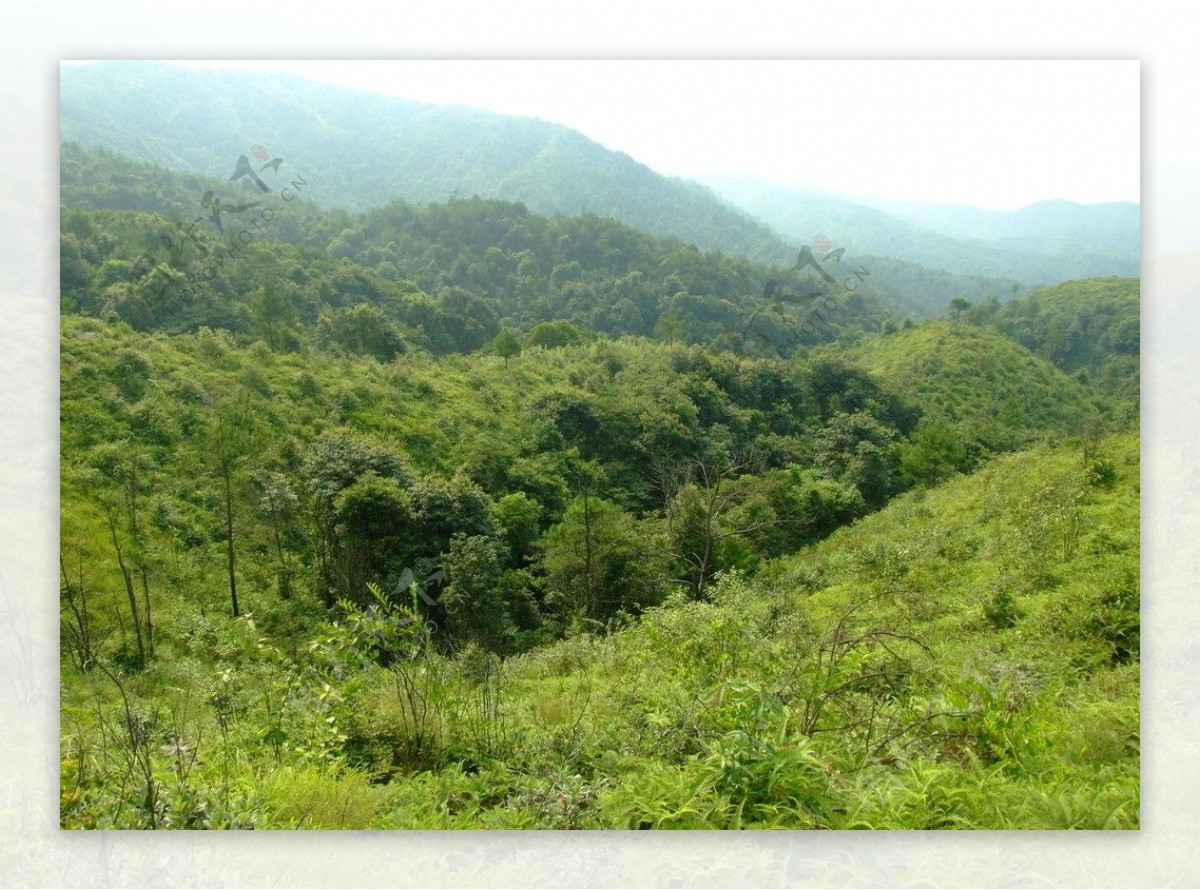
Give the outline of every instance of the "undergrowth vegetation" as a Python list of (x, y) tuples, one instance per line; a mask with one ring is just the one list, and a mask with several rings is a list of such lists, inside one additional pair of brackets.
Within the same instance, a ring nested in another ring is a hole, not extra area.
[(768, 561), (752, 579), (734, 568), (717, 577), (705, 602), (679, 594), (608, 635), (583, 633), (504, 659), (475, 645), (444, 653), (415, 597), (398, 601), (374, 587), (369, 604), (344, 603), (340, 616), (287, 635), (265, 633), (253, 616), (219, 617), (174, 600), (157, 620), (177, 648), (139, 672), (121, 672), (99, 658), (88, 672), (63, 670), (62, 820), (65, 827), (194, 828), (1106, 828), (1138, 827), (1138, 444), (1131, 434), (1081, 447), (1040, 448), (994, 460), (979, 471), (930, 491), (914, 491), (799, 554)]

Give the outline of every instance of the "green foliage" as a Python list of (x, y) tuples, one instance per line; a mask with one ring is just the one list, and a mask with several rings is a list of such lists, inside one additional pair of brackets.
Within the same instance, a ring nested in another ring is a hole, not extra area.
[[(996, 574), (1032, 504), (1064, 493), (1060, 482), (1080, 473), (1074, 449), (1012, 455), (916, 498), (910, 495), (751, 580), (734, 572), (717, 578), (710, 602), (671, 601), (605, 638), (584, 634), (502, 660), (469, 643), (454, 658), (441, 655), (415, 589), (399, 600), (371, 584), (366, 604), (343, 603), (336, 619), (307, 625), (292, 651), (273, 644), (251, 620), (202, 622), (182, 604), (168, 611), (163, 637), (188, 639), (188, 656), (138, 674), (64, 671), (61, 820), (64, 827), (257, 828), (774, 828), (925, 829), (1036, 828), (1130, 829), (1138, 826), (1137, 612), (1136, 437), (1098, 442), (1097, 453), (1118, 469), (1112, 486), (1080, 486), (1081, 539), (1058, 586), (1023, 588), (1020, 576)], [(447, 612), (459, 640), (495, 632), (503, 607), (505, 553), (496, 538), (457, 536), (451, 543)]]
[(1016, 605), (1014, 597), (1007, 587), (1001, 587), (996, 589), (984, 607), (984, 615), (995, 629), (1000, 630), (1014, 626), (1022, 614)]
[(583, 339), (581, 332), (569, 322), (560, 320), (541, 323), (533, 327), (526, 336), (525, 343), (526, 347), (560, 348), (579, 344)]
[[(444, 204), (416, 207), (397, 202), (356, 216), (319, 211), (305, 200), (273, 201), (271, 224), (247, 228), (244, 243), (232, 252), (200, 203), (205, 192), (229, 193), (228, 183), (145, 166), (68, 145), (64, 146), (64, 254), (62, 299), (68, 311), (124, 321), (137, 330), (179, 332), (207, 327), (260, 337), (274, 351), (290, 351), (306, 343), (345, 355), (371, 355), (385, 362), (412, 348), (440, 354), (478, 351), (505, 330), (528, 338), (539, 324), (551, 324), (528, 342), (555, 348), (595, 336), (656, 336), (670, 342), (713, 343), (745, 353), (775, 355), (822, 342), (853, 339), (883, 321), (883, 289), (849, 298), (837, 313), (806, 329), (798, 309), (786, 309), (766, 294), (766, 283), (778, 274), (765, 265), (647, 235), (615, 220), (591, 215), (540, 217), (522, 205), (499, 200), (449, 198)], [(95, 184), (118, 176), (138, 182), (151, 193), (136, 209), (96, 192)]]
[(508, 554), (504, 545), (493, 537), (481, 535), (469, 536), (459, 533), (452, 538), (444, 567), (450, 581), (439, 601), (446, 611), (447, 632), (457, 644), (475, 643), (486, 650), (505, 652), (521, 647), (522, 633), (535, 629), (538, 622), (538, 609), (530, 588), (530, 580), (525, 572), (505, 570)]
[[(767, 269), (639, 234), (601, 217), (541, 218), (512, 203), (472, 200), (416, 208), (398, 204), (361, 216), (296, 213), (207, 280), (194, 260), (151, 262), (170, 221), (146, 211), (191, 194), (163, 172), (158, 205), (63, 213), (62, 430), (62, 824), (67, 827), (828, 828), (1137, 827), (1138, 438), (1095, 435), (1130, 419), (1028, 349), (983, 326), (1001, 309), (976, 304), (954, 321), (902, 326), (877, 338), (785, 357), (733, 334), (761, 305)], [(866, 300), (812, 340), (858, 340), (878, 309)], [(114, 170), (116, 159), (65, 151), (73, 176)], [(1113, 318), (1109, 351), (1130, 357), (1128, 317)], [(501, 370), (521, 331), (537, 346)], [(134, 205), (154, 176), (112, 200)]]
[(406, 347), (398, 325), (378, 307), (368, 303), (361, 303), (344, 309), (333, 309), (322, 313), (316, 325), (315, 340), (319, 346), (352, 355), (370, 356), (386, 362), (391, 360), (405, 351)]
[(129, 402), (135, 402), (141, 399), (147, 390), (153, 370), (149, 361), (141, 354), (133, 350), (126, 349), (119, 354), (113, 367), (113, 380), (124, 399)]
[(874, 509), (880, 506), (898, 489), (897, 471), (891, 446), (896, 433), (867, 413), (857, 412), (852, 414), (842, 413), (835, 414), (815, 436), (814, 445), (817, 467), (830, 478), (857, 490), (866, 504)]
[(505, 368), (507, 368), (510, 359), (519, 355), (521, 351), (521, 341), (513, 331), (506, 329), (500, 332), (493, 340), (491, 345), (494, 352), (505, 360)]
[(639, 534), (633, 519), (612, 502), (585, 494), (569, 504), (562, 520), (548, 530), (542, 542), (548, 601), (559, 611), (566, 623), (578, 628), (594, 629), (621, 612), (636, 613), (662, 600), (661, 576), (657, 571), (659, 558), (643, 535)]
[(993, 327), (1048, 360), (1092, 390), (1115, 402), (1125, 422), (1136, 422), (1139, 399), (1140, 284), (1137, 278), (1111, 278), (1071, 281), (1045, 288), (1003, 306), (975, 308), (979, 323)]
[[(968, 324), (943, 321), (927, 323), (893, 335), (862, 342), (851, 351), (864, 369), (890, 382), (900, 396), (925, 408), (927, 423), (944, 438), (947, 431), (959, 439), (966, 451), (965, 466), (969, 467), (987, 454), (1024, 448), (1050, 433), (1062, 437), (1100, 426), (1109, 408), (1060, 370), (997, 333)], [(931, 432), (917, 435), (928, 446)], [(945, 441), (940, 448), (952, 447)]]
[(970, 470), (971, 464), (965, 447), (951, 426), (944, 421), (935, 420), (918, 428), (898, 449), (900, 475), (909, 486), (934, 487), (955, 473)]

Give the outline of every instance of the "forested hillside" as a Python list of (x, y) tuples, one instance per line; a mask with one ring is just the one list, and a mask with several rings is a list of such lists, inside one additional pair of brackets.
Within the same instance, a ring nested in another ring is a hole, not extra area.
[(313, 201), (322, 207), (361, 211), (398, 200), (417, 204), (471, 196), (521, 202), (541, 214), (589, 212), (617, 218), (643, 231), (766, 262), (784, 262), (792, 252), (791, 243), (702, 188), (658, 174), (623, 153), (611, 151), (562, 125), (526, 118), (516, 118), (458, 106), (437, 106), (308, 81), (283, 74), (191, 70), (147, 61), (63, 67), (60, 82), (62, 139), (176, 170), (228, 177), (249, 139), (265, 146), (314, 181)]
[(402, 358), (391, 363), (283, 354), (211, 333), (165, 337), (80, 318), (63, 329), (63, 824), (69, 827), (501, 827), (1114, 828), (1137, 826), (1137, 437), (1082, 441), (1005, 458), (928, 494), (907, 495), (850, 529), (835, 530), (903, 488), (903, 443), (918, 413), (850, 366), (741, 359), (637, 341), (524, 352), (506, 367), (499, 357)]
[(996, 332), (961, 321), (943, 320), (861, 342), (850, 352), (855, 360), (880, 380), (886, 380), (911, 403), (923, 406), (927, 425), (946, 433), (952, 430), (968, 454), (977, 456), (1026, 447), (1051, 430), (1077, 433), (1115, 424), (1117, 409), (1106, 397), (1090, 392), (1062, 371)]
[[(772, 361), (640, 340), (532, 348), (512, 357), (400, 355), (390, 362), (273, 349), (218, 332), (140, 335), (122, 324), (63, 320), (63, 824), (84, 827), (638, 826), (943, 827), (1118, 827), (1136, 824), (1136, 625), (1135, 445), (1085, 439), (887, 512), (811, 562), (785, 558), (913, 486), (926, 488), (954, 475), (919, 408), (864, 372), (831, 357)], [(1039, 418), (1059, 441), (1069, 441), (1076, 394), (1064, 386), (1046, 393), (1064, 405)], [(648, 700), (636, 692), (646, 671), (674, 679)], [(118, 776), (142, 763), (134, 797), (114, 796)], [(825, 683), (829, 710), (802, 705), (810, 683)], [(1051, 767), (1039, 733), (1076, 752)], [(798, 645), (814, 663), (769, 665)], [(1047, 627), (1067, 653), (1044, 661)], [(1107, 780), (1098, 794), (1087, 789), (1101, 763)], [(892, 693), (870, 693), (877, 667)], [(1068, 578), (1073, 612), (1058, 615)], [(1111, 595), (1110, 616), (1086, 604)], [(1032, 548), (1005, 555), (1016, 534)], [(1054, 547), (1063, 574), (1036, 547)]]
[[(541, 321), (566, 320), (583, 329), (612, 336), (632, 334), (706, 342), (747, 353), (778, 354), (833, 339), (849, 340), (885, 325), (887, 318), (939, 314), (965, 293), (981, 297), (973, 317), (999, 301), (984, 285), (898, 261), (849, 255), (822, 262), (825, 271), (866, 273), (832, 286), (811, 269), (769, 268), (645, 235), (612, 220), (592, 216), (547, 218), (531, 213), (523, 205), (474, 199), (417, 207), (398, 204), (360, 215), (320, 210), (302, 198), (240, 213), (223, 241), (200, 197), (228, 186), (223, 180), (175, 173), (67, 145), (63, 148), (63, 299), (66, 310), (102, 315), (109, 311), (139, 328), (183, 331), (205, 325), (287, 338), (317, 322), (323, 312), (354, 311), (382, 317), (378, 338), (389, 355), (405, 342), (437, 352), (474, 350), (505, 325), (526, 332)], [(278, 323), (261, 318), (269, 301), (286, 316)], [(251, 293), (240, 292), (234, 283), (248, 278), (257, 284)], [(245, 233), (245, 247), (228, 248), (236, 230)]]
[(1004, 304), (992, 301), (970, 308), (966, 315), (969, 319), (994, 328), (1057, 366), (1083, 384), (1112, 398), (1125, 412), (1128, 419), (1136, 418), (1140, 403), (1140, 284), (1137, 278), (1109, 278), (1069, 282), (1039, 290), (1023, 298)]
[[(60, 393), (61, 826), (68, 828), (915, 828), (1137, 828), (1139, 824), (1138, 279), (1071, 280), (1016, 299), (1007, 281), (959, 276), (817, 240), (763, 262), (755, 227), (739, 228), (694, 187), (671, 192), (656, 175), (547, 123), (497, 120), (272, 77), (187, 72), (131, 63), (98, 78), (87, 69), (64, 69), (64, 137), (121, 146), (161, 166), (68, 142), (62, 145)], [(545, 205), (607, 179), (682, 228), (635, 223), (605, 206)], [(309, 138), (309, 149), (248, 161), (239, 126)], [(430, 146), (451, 144), (469, 118), (476, 140), (435, 164)], [(396, 193), (380, 201), (379, 157), (396, 162)], [(467, 198), (441, 191), (472, 179), (500, 185)], [(431, 143), (398, 139), (418, 124)], [(336, 165), (357, 138), (358, 164)]]

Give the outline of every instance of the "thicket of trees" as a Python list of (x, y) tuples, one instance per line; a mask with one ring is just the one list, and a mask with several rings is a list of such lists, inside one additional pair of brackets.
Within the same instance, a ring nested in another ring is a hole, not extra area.
[[(506, 369), (500, 357), (483, 354), (451, 360), (401, 354), (389, 363), (310, 352), (275, 352), (262, 340), (239, 347), (230, 335), (205, 329), (194, 335), (141, 335), (126, 326), (74, 317), (63, 322), (64, 510), (84, 516), (103, 507), (105, 538), (125, 534), (139, 549), (191, 558), (219, 548), (226, 601), (234, 618), (245, 605), (238, 586), (313, 599), (332, 609), (341, 599), (364, 605), (371, 582), (389, 591), (417, 564), (472, 566), (488, 580), (450, 576), (448, 593), (472, 621), (453, 623), (456, 645), (469, 641), (502, 651), (520, 649), (572, 627), (594, 628), (661, 602), (677, 588), (700, 600), (715, 574), (793, 550), (883, 503), (904, 487), (899, 446), (918, 423), (919, 412), (866, 374), (837, 358), (784, 362), (640, 340), (584, 342), (580, 336), (527, 347)], [(444, 616), (445, 602), (421, 606), (431, 621)]]
[[(243, 325), (285, 299), (296, 304), (299, 320), (311, 325), (324, 299), (341, 309), (347, 302), (344, 281), (312, 294), (319, 271), (309, 280), (294, 270), (319, 258), (353, 261), (360, 301), (402, 301), (411, 294), (427, 295), (420, 310), (446, 309), (466, 326), (495, 324), (478, 302), (522, 332), (539, 322), (563, 319), (606, 335), (635, 334), (716, 344), (739, 351), (773, 354), (878, 329), (890, 318), (938, 316), (956, 295), (982, 302), (990, 293), (1011, 297), (1008, 284), (932, 271), (901, 259), (862, 256), (851, 243), (846, 254), (823, 262), (837, 282), (859, 268), (868, 274), (853, 281), (854, 293), (826, 283), (812, 269), (791, 275), (794, 253), (767, 266), (697, 249), (684, 241), (654, 238), (597, 214), (545, 218), (514, 202), (455, 199), (431, 206), (389, 205), (358, 216), (314, 206), (312, 186), (301, 188), (293, 201), (263, 204), (275, 216), (265, 222), (262, 206), (231, 216), (228, 241), (245, 231), (248, 241), (227, 260), (201, 197), (208, 191), (250, 204), (262, 197), (256, 189), (246, 192), (220, 179), (187, 175), (64, 143), (61, 186), (63, 203), (75, 218), (63, 234), (64, 292), (92, 292), (85, 306), (93, 313), (107, 304), (100, 292), (132, 277), (135, 293), (113, 292), (106, 301), (137, 327), (164, 325), (173, 330), (236, 325), (239, 320), (213, 301), (246, 304), (248, 296), (229, 286), (228, 279), (255, 281), (256, 304), (240, 310)], [(800, 309), (784, 296), (823, 291), (837, 303), (804, 327), (816, 303)], [(436, 350), (459, 349), (456, 332), (427, 331), (418, 341)], [(379, 307), (409, 327), (429, 322), (407, 301), (404, 308)], [(136, 211), (150, 216), (101, 214), (89, 225), (76, 211)], [(303, 251), (259, 250), (265, 241), (283, 241)], [(97, 225), (109, 236), (80, 251)], [(97, 268), (109, 259), (114, 260), (97, 281)]]

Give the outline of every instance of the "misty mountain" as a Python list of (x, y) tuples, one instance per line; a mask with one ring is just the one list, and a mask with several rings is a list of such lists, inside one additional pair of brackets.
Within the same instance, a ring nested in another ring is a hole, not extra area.
[(705, 180), (718, 194), (784, 233), (797, 232), (810, 237), (820, 232), (835, 241), (851, 244), (860, 252), (901, 258), (927, 267), (955, 273), (1012, 278), (1027, 287), (1080, 278), (1104, 275), (1137, 276), (1139, 267), (1140, 241), (1140, 207), (1130, 203), (1082, 205), (1066, 201), (1046, 201), (1012, 212), (986, 210), (970, 206), (888, 202), (880, 199), (850, 198), (738, 177), (712, 177)]
[(169, 168), (228, 177), (237, 159), (258, 143), (313, 183), (307, 196), (318, 205), (360, 211), (398, 200), (417, 204), (469, 196), (518, 201), (541, 214), (590, 212), (615, 218), (651, 234), (676, 237), (700, 247), (769, 262), (784, 262), (793, 252), (790, 241), (727, 204), (701, 186), (662, 176), (625, 154), (609, 150), (565, 126), (539, 120), (506, 116), (466, 107), (439, 106), (304, 80), (293, 75), (236, 71), (198, 71), (148, 62), (118, 62), (66, 67), (61, 71), (61, 138)]
[[(206, 189), (220, 189), (251, 144), (260, 143), (305, 180), (304, 199), (327, 209), (362, 210), (400, 199), (412, 205), (471, 195), (519, 201), (540, 214), (590, 212), (611, 217), (646, 232), (784, 268), (807, 233), (775, 232), (725, 203), (702, 184), (666, 177), (563, 126), (458, 107), (449, 108), (309, 82), (294, 76), (227, 71), (196, 72), (168, 65), (128, 62), (62, 69), (61, 132), (64, 144), (63, 190), (68, 206), (133, 210), (193, 216), (200, 212), (197, 198)], [(851, 254), (869, 261), (882, 298), (899, 311), (922, 317), (940, 314), (955, 296), (977, 301), (993, 295), (1003, 299), (1013, 294), (1016, 281), (928, 270), (908, 258), (883, 260), (853, 244)], [(73, 143), (118, 154), (100, 162)], [(146, 162), (113, 170), (125, 158)]]

